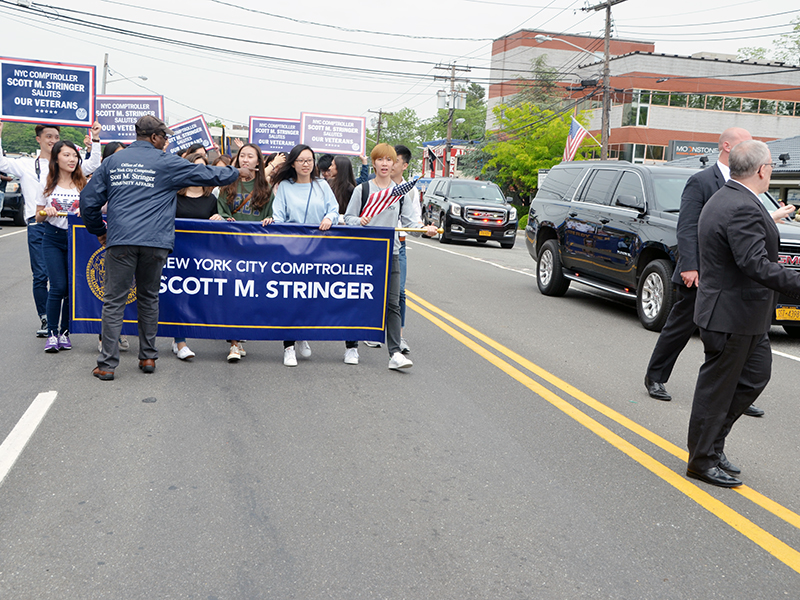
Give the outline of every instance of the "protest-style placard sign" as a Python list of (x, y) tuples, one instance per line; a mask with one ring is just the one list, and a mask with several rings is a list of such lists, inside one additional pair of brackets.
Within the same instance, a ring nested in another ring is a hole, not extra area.
[(202, 115), (170, 126), (168, 127), (175, 133), (169, 139), (169, 144), (166, 149), (169, 152), (174, 154), (183, 150), (196, 143), (202, 143), (207, 150), (212, 149), (215, 147), (208, 127)]
[(315, 151), (333, 154), (352, 155), (363, 155), (366, 150), (366, 126), (364, 117), (354, 117), (308, 113), (302, 112), (301, 117), (301, 143), (309, 146)]
[(1, 106), (0, 120), (18, 122), (50, 124), (57, 125), (91, 127), (94, 117), (95, 81), (95, 67), (91, 66), (8, 58), (0, 58), (0, 71), (2, 78), (0, 85)]
[(251, 116), (249, 122), (249, 142), (260, 147), (263, 153), (283, 152), (288, 153), (295, 146), (300, 143), (300, 121), (296, 119), (288, 119)]
[(164, 107), (163, 96), (97, 95), (96, 100), (96, 119), (102, 126), (100, 137), (102, 143), (114, 142), (132, 142), (136, 140), (135, 125), (139, 118), (145, 115), (153, 115), (163, 120), (164, 116)]

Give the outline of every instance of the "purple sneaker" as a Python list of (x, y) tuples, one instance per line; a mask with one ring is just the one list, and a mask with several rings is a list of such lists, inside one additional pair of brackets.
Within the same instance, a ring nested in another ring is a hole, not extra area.
[(69, 337), (68, 331), (61, 334), (58, 340), (58, 350), (70, 350), (72, 347)]
[(50, 353), (57, 353), (59, 350), (59, 339), (55, 333), (52, 333), (47, 339), (45, 347), (45, 352)]

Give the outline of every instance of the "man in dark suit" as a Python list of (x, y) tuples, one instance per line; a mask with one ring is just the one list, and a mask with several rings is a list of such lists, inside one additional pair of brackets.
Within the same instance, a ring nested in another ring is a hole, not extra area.
[[(736, 144), (753, 138), (747, 130), (739, 128), (729, 128), (722, 133), (718, 142), (719, 156), (716, 164), (697, 173), (688, 180), (682, 194), (677, 232), (678, 242), (678, 261), (671, 280), (676, 285), (677, 299), (663, 328), (652, 354), (645, 376), (645, 385), (650, 396), (661, 401), (670, 401), (672, 398), (663, 385), (668, 381), (677, 359), (697, 328), (693, 320), (696, 292), (699, 279), (699, 263), (697, 225), (701, 211), (711, 196), (721, 188), (730, 177), (728, 164), (729, 154)], [(750, 416), (762, 416), (764, 411), (751, 405), (746, 413)]]
[(731, 178), (703, 207), (698, 224), (701, 276), (696, 300), (695, 323), (699, 326), (705, 355), (696, 383), (688, 434), (689, 460), (687, 466), (687, 476), (721, 487), (736, 487), (743, 482), (734, 476), (742, 472), (726, 458), (724, 451), (725, 438), (736, 421), (761, 393), (769, 381), (771, 368), (771, 352), (768, 334), (777, 301), (774, 290), (800, 298), (800, 275), (779, 265), (779, 233), (774, 221), (757, 196), (768, 189), (773, 163), (767, 146), (762, 142), (751, 140), (738, 144), (729, 155)]

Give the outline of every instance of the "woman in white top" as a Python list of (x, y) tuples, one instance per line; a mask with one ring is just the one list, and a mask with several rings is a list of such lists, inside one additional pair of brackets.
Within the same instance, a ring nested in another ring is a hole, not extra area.
[(42, 246), (42, 252), (50, 284), (46, 306), (48, 321), (48, 335), (44, 352), (53, 353), (71, 349), (71, 343), (69, 339), (69, 313), (67, 255), (67, 238), (68, 218), (58, 213), (79, 214), (80, 193), (87, 181), (82, 169), (80, 155), (75, 145), (71, 141), (61, 140), (52, 147), (48, 177), (41, 196), (37, 201), (36, 214), (36, 222), (45, 222)]
[[(293, 223), (319, 225), (319, 229), (324, 231), (329, 229), (333, 223), (338, 223), (338, 204), (332, 190), (325, 180), (319, 177), (313, 150), (305, 145), (297, 145), (291, 151), (279, 170), (272, 177), (273, 186), (277, 188), (272, 208), (272, 220), (277, 223)], [(295, 341), (284, 341), (284, 366), (297, 366)], [(300, 340), (297, 344), (301, 357), (308, 357), (312, 354), (308, 342)]]

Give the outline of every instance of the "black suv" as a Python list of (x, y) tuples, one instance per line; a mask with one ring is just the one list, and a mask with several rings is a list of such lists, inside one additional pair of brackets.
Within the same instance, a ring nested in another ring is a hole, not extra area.
[(427, 222), (439, 226), (443, 231), (439, 237), (440, 243), (448, 243), (452, 240), (467, 239), (474, 239), (479, 242), (490, 240), (498, 241), (503, 248), (512, 248), (515, 242), (518, 223), (516, 209), (512, 206), (496, 184), (489, 182), (459, 179), (439, 178), (430, 182), (423, 196), (423, 213)]
[[(633, 164), (622, 161), (602, 162), (568, 162), (555, 166), (546, 176), (531, 206), (526, 231), (526, 243), (529, 253), (537, 262), (537, 281), (539, 289), (545, 295), (560, 296), (565, 294), (571, 282), (575, 281), (635, 300), (640, 321), (646, 329), (661, 331), (674, 302), (674, 287), (671, 281), (677, 250), (676, 231), (681, 194), (688, 178), (695, 173), (695, 169)], [(800, 271), (800, 225), (794, 222), (778, 223), (781, 238), (780, 262)], [(800, 304), (781, 295), (773, 322), (782, 326), (790, 336), (800, 337)], [(760, 198), (770, 212), (779, 207), (776, 201), (766, 193)]]
[(26, 224), (24, 215), (25, 203), (22, 193), (20, 183), (17, 177), (13, 176), (12, 181), (6, 182), (0, 182), (0, 189), (2, 189), (2, 183), (5, 183), (5, 193), (1, 216), (13, 219), (15, 225), (22, 226)]

